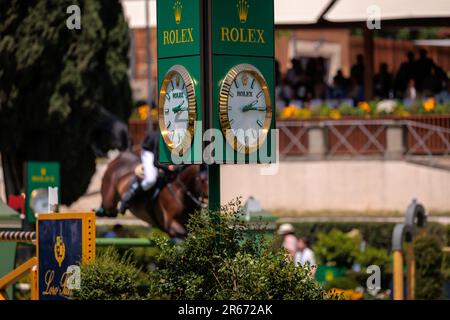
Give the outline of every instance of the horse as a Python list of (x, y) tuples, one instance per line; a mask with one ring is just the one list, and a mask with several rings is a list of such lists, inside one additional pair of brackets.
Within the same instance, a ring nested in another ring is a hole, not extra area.
[[(183, 238), (187, 236), (186, 225), (189, 214), (202, 207), (204, 207), (208, 197), (208, 182), (207, 175), (200, 169), (200, 165), (190, 165), (184, 167), (184, 169), (169, 180), (160, 191), (156, 199), (152, 201), (152, 197), (147, 191), (143, 197), (137, 198), (130, 206), (129, 210), (138, 218), (148, 223), (149, 225), (156, 226), (166, 232), (173, 238)], [(110, 162), (103, 177), (101, 187), (101, 193), (102, 199), (101, 210), (108, 216), (117, 216), (117, 205), (129, 188), (135, 174), (135, 170), (140, 163), (140, 159), (138, 155), (129, 151), (119, 153), (117, 158)]]

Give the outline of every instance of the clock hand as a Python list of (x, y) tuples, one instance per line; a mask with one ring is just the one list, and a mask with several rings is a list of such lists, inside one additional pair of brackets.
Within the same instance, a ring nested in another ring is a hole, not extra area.
[(183, 105), (185, 101), (183, 101), (180, 105), (172, 109), (173, 112), (176, 113), (184, 111), (186, 111), (189, 109), (187, 108), (182, 108)]
[(257, 110), (253, 107), (258, 103), (258, 100), (256, 100), (251, 103), (243, 106), (242, 108), (242, 112), (252, 111), (253, 110)]
[(258, 100), (257, 100), (253, 102), (252, 103), (247, 105), (243, 107), (242, 111), (244, 112), (251, 111), (266, 111), (266, 107), (254, 107), (254, 105), (258, 103)]

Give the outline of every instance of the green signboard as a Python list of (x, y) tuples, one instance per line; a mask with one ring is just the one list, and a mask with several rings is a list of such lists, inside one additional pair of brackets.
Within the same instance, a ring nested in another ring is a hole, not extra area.
[(26, 165), (26, 214), (27, 220), (31, 223), (36, 222), (35, 213), (40, 213), (47, 212), (48, 194), (48, 187), (58, 187), (58, 192), (60, 195), (60, 167), (59, 163), (53, 162), (28, 162)]
[(202, 112), (202, 85), (200, 12), (202, 8), (199, 0), (171, 0), (163, 1), (159, 0), (157, 4), (158, 71), (159, 92), (158, 103), (158, 119), (160, 131), (159, 151), (159, 162), (164, 163), (175, 163), (179, 162), (192, 163), (202, 163), (202, 135), (203, 131)]
[(199, 55), (200, 53), (200, 9), (199, 0), (159, 0), (157, 3), (157, 8), (158, 58)]
[(213, 54), (239, 55), (248, 56), (257, 56), (274, 57), (274, 4), (273, 0), (212, 0), (212, 48)]
[[(211, 0), (212, 48), (212, 127), (221, 130), (223, 134), (222, 139), (215, 140), (215, 149), (224, 151), (217, 153), (223, 157), (215, 159), (220, 163), (272, 163), (276, 162), (275, 136), (271, 130), (275, 128), (274, 63), (274, 0)], [(241, 129), (241, 134), (236, 133)]]
[(205, 163), (209, 165), (209, 209), (217, 209), (220, 204), (220, 170), (218, 164), (227, 163), (276, 163), (274, 72), (274, 0), (157, 0), (158, 73), (159, 81), (158, 117), (160, 132), (160, 154), (159, 158), (161, 163), (174, 163), (174, 155), (178, 162), (182, 159), (187, 163)]

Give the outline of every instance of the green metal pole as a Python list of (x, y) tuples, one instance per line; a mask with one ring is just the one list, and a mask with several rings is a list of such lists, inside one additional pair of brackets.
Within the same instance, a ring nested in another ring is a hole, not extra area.
[(208, 178), (209, 196), (208, 203), (210, 212), (211, 211), (218, 211), (220, 208), (220, 165), (218, 164), (215, 164), (208, 166), (209, 171), (207, 172), (209, 173)]

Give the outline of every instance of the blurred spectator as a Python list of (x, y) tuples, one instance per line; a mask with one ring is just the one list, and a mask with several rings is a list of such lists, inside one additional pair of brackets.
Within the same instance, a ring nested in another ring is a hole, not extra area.
[(278, 234), (283, 237), (281, 238), (283, 239), (282, 246), (284, 248), (288, 251), (290, 257), (291, 257), (293, 260), (297, 250), (297, 239), (295, 235), (294, 234), (294, 227), (290, 224), (282, 224), (278, 230)]
[(357, 85), (362, 86), (364, 85), (364, 73), (365, 69), (364, 64), (364, 57), (362, 54), (358, 54), (356, 64), (352, 66), (351, 71), (351, 77), (355, 82)]
[(410, 80), (416, 77), (415, 73), (416, 73), (415, 66), (416, 68), (415, 56), (412, 51), (408, 51), (407, 56), (407, 61), (403, 62), (400, 67), (395, 80), (395, 87), (397, 95), (403, 97), (408, 85)]
[(408, 82), (407, 88), (405, 94), (404, 93), (404, 98), (410, 100), (415, 100), (417, 97), (417, 92), (415, 86), (415, 81), (414, 79), (410, 79)]
[(415, 78), (416, 90), (421, 93), (425, 89), (424, 86), (424, 81), (431, 73), (434, 66), (434, 63), (432, 59), (428, 58), (427, 54), (428, 54), (426, 50), (424, 49), (420, 49), (419, 54), (419, 59), (416, 63), (416, 76)]
[[(294, 58), (291, 60), (292, 66), (287, 72), (285, 76), (279, 74), (279, 64), (274, 65), (277, 76), (276, 97), (277, 107), (282, 108), (288, 105), (295, 105), (301, 108), (306, 105), (320, 105), (325, 102), (331, 105), (338, 105), (345, 100), (356, 106), (360, 102), (365, 101), (364, 78), (364, 58), (362, 54), (358, 54), (356, 63), (351, 67), (350, 78), (345, 77), (342, 70), (338, 70), (331, 83), (327, 83), (327, 66), (328, 60), (322, 57), (315, 58), (311, 57)], [(374, 92), (377, 97), (383, 99), (401, 98), (407, 104), (419, 98), (434, 96), (437, 101), (444, 102), (449, 99), (449, 79), (445, 71), (428, 58), (426, 50), (420, 49), (420, 60), (415, 60), (415, 54), (409, 50), (406, 55), (407, 59), (402, 63), (394, 77), (386, 63), (380, 64), (379, 72), (374, 77)]]
[(393, 98), (392, 88), (393, 84), (393, 79), (392, 74), (388, 72), (388, 66), (385, 62), (380, 64), (380, 69), (379, 73), (375, 75), (374, 80), (374, 88), (375, 96), (376, 96), (383, 99), (392, 98)]
[(345, 78), (341, 69), (339, 69), (333, 79), (332, 92), (331, 94), (332, 98), (344, 98), (347, 96), (347, 92), (349, 84), (349, 79)]
[(302, 265), (302, 266), (308, 263), (309, 263), (310, 266), (315, 266), (316, 264), (314, 252), (310, 249), (310, 245), (308, 239), (304, 237), (301, 237), (297, 242), (297, 251), (294, 259), (295, 265)]

